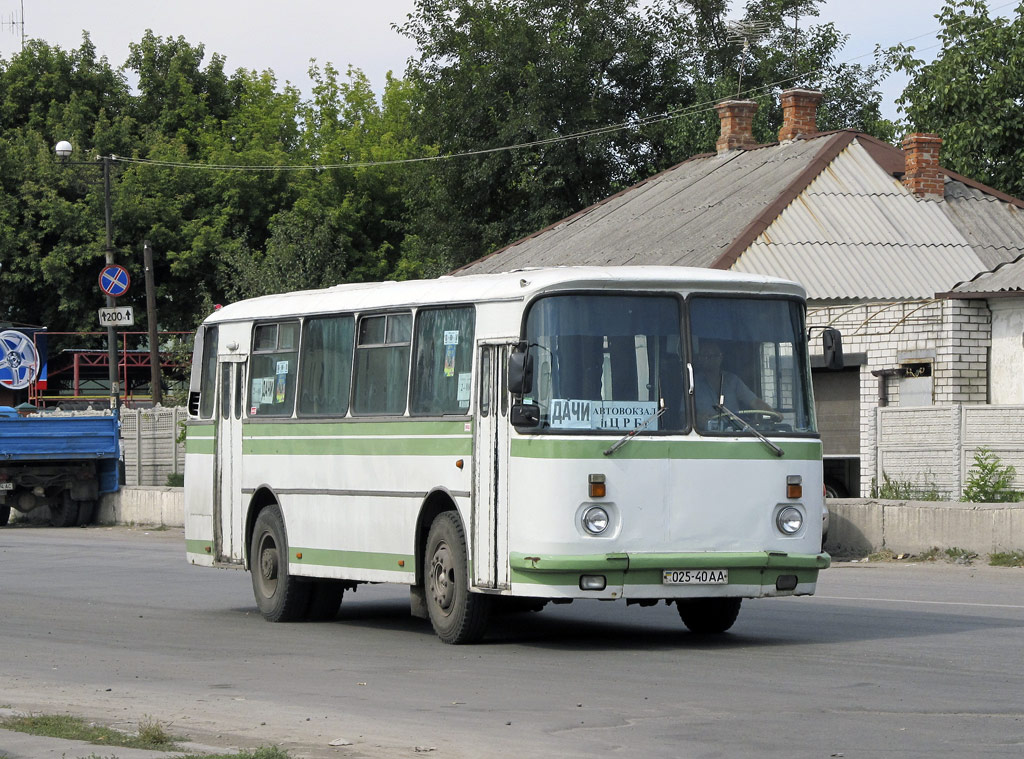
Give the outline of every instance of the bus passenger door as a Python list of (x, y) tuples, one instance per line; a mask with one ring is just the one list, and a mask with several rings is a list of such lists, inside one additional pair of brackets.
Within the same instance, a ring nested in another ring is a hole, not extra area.
[(243, 557), (244, 527), (242, 523), (241, 482), (241, 458), (242, 448), (241, 419), (244, 363), (239, 362), (245, 357), (237, 356), (220, 356), (218, 368), (218, 398), (216, 452), (216, 488), (214, 504), (215, 547), (218, 561), (239, 563)]
[(474, 490), (472, 500), (472, 539), (473, 579), (475, 586), (491, 588), (508, 587), (508, 485), (507, 480), (509, 449), (508, 413), (509, 406), (506, 382), (509, 344), (482, 344), (478, 345), (477, 408), (474, 438)]

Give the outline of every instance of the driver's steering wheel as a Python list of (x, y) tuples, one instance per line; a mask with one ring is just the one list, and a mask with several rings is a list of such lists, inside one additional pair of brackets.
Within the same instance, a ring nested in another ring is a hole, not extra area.
[[(768, 409), (744, 409), (734, 412), (736, 416), (741, 418), (756, 429), (760, 429), (772, 424), (780, 423), (784, 418), (782, 414), (774, 410)], [(738, 429), (739, 425), (727, 413), (719, 413), (710, 418), (717, 420), (720, 426), (723, 422), (729, 424)]]
[(762, 422), (769, 421), (775, 423), (783, 421), (783, 415), (779, 412), (769, 409), (746, 409), (737, 411), (735, 415), (743, 417), (748, 416), (752, 417), (746, 421), (756, 425), (755, 422), (760, 421)]

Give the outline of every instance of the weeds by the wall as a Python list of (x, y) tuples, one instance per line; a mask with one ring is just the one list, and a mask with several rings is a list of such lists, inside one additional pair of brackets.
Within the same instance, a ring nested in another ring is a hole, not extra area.
[(975, 452), (973, 465), (969, 471), (961, 500), (967, 502), (990, 503), (1019, 502), (1024, 494), (1013, 490), (1012, 485), (1016, 475), (1016, 469), (1011, 465), (1003, 465), (1000, 458), (983, 446)]

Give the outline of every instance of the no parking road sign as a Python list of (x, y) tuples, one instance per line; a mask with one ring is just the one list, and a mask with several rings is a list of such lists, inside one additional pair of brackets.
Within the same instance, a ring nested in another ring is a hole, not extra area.
[(119, 265), (111, 264), (104, 267), (99, 276), (99, 284), (102, 291), (106, 294), (112, 297), (118, 297), (124, 294), (129, 289), (130, 283), (130, 276), (125, 268)]

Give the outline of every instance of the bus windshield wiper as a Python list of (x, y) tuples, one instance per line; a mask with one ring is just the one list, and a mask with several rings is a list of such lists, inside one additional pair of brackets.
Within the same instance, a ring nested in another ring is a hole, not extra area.
[(786, 453), (779, 447), (773, 443), (765, 436), (748, 422), (736, 414), (725, 406), (723, 401), (714, 405), (714, 409), (721, 414), (724, 414), (734, 421), (740, 424), (742, 428), (756, 436), (759, 440), (772, 450), (776, 456), (781, 457)]
[(654, 411), (644, 422), (629, 432), (602, 453), (606, 456), (610, 456), (648, 426), (662, 415), (667, 409), (662, 398), (659, 408)]

